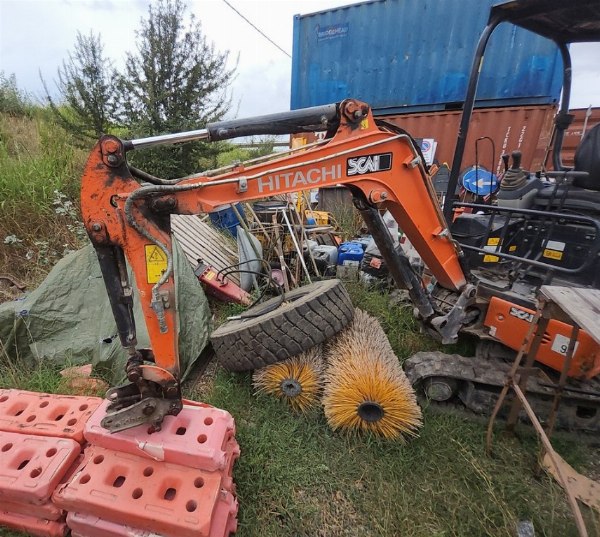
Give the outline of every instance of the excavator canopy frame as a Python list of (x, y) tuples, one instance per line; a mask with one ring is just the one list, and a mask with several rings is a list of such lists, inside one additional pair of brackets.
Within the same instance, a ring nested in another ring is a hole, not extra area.
[(600, 5), (597, 0), (571, 0), (567, 2), (563, 0), (511, 0), (492, 7), (487, 25), (483, 31), (477, 46), (468, 83), (451, 170), (443, 211), (447, 220), (452, 221), (454, 197), (460, 173), (483, 60), (490, 36), (499, 24), (506, 22), (526, 29), (555, 42), (560, 50), (563, 63), (563, 88), (560, 109), (555, 119), (555, 131), (553, 151), (553, 168), (558, 171), (564, 170), (561, 160), (561, 151), (564, 133), (572, 121), (569, 111), (572, 75), (570, 54), (567, 44), (582, 42), (600, 42)]

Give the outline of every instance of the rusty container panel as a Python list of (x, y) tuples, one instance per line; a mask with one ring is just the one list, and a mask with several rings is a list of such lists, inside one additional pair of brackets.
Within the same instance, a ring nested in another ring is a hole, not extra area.
[[(521, 150), (523, 157), (522, 162), (524, 167), (531, 170), (538, 170), (544, 161), (551, 138), (553, 121), (556, 109), (553, 105), (491, 108), (478, 109), (473, 112), (473, 116), (461, 169), (475, 164), (475, 140), (482, 136), (488, 136), (494, 140), (495, 148), (495, 162), (494, 171), (498, 173), (501, 169), (501, 154), (515, 150)], [(436, 112), (382, 116), (376, 116), (402, 128), (415, 138), (433, 138), (438, 143), (434, 159), (441, 164), (445, 162), (450, 166), (452, 162), (461, 115), (461, 111), (440, 111)], [(492, 164), (492, 154), (490, 144), (484, 140), (479, 146), (479, 164), (489, 169)], [(315, 135), (311, 133), (293, 134), (294, 144), (312, 143), (315, 139)]]
[[(586, 116), (588, 112), (588, 108), (571, 110), (570, 113), (574, 115), (574, 119), (568, 130), (565, 133), (561, 155), (562, 159), (563, 165), (570, 167), (574, 166), (574, 159), (575, 151), (581, 140), (584, 134), (583, 130)], [(592, 128), (600, 123), (600, 107), (594, 107), (590, 109), (590, 115), (585, 126), (588, 133)]]
[[(502, 166), (501, 155), (516, 150), (522, 151), (522, 165), (527, 169), (536, 170), (540, 168), (544, 160), (551, 137), (553, 120), (556, 110), (553, 105), (541, 106), (507, 107), (474, 110), (461, 169), (475, 164), (475, 142), (479, 137), (488, 136), (495, 142), (495, 161), (493, 172), (499, 172)], [(461, 111), (444, 111), (431, 113), (388, 116), (384, 119), (399, 126), (416, 138), (433, 138), (438, 142), (435, 158), (440, 164), (445, 162), (450, 166), (452, 162), (461, 115)], [(492, 165), (492, 155), (491, 144), (485, 140), (479, 143), (479, 164), (489, 169)]]

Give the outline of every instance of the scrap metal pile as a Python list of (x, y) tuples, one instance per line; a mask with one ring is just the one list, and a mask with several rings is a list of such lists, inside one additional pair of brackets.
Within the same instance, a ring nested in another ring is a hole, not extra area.
[(54, 395), (14, 390), (0, 390), (0, 525), (41, 537), (65, 537), (70, 530), (73, 537), (115, 537), (159, 535), (165, 537), (225, 537), (236, 531), (238, 504), (232, 476), (233, 466), (241, 451), (235, 438), (235, 423), (230, 413), (205, 404), (184, 400), (183, 411), (165, 421), (160, 432), (145, 425), (112, 434), (100, 425), (109, 402), (97, 397)]

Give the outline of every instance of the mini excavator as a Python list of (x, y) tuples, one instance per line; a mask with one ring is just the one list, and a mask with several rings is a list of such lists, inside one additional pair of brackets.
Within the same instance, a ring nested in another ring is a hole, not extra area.
[[(536, 310), (536, 292), (542, 284), (597, 288), (600, 284), (600, 125), (589, 131), (577, 152), (574, 171), (563, 168), (560, 158), (562, 137), (569, 123), (570, 66), (568, 42), (600, 40), (600, 9), (596, 1), (518, 0), (494, 6), (474, 59), (445, 205), (442, 211), (419, 146), (405, 130), (376, 118), (367, 104), (354, 100), (247, 119), (209, 124), (206, 129), (125, 141), (113, 136), (103, 136), (90, 153), (82, 179), (81, 203), (85, 226), (97, 253), (121, 341), (128, 354), (126, 372), (129, 383), (109, 390), (111, 405), (102, 425), (113, 432), (147, 422), (157, 429), (166, 415), (178, 413), (182, 407), (177, 335), (177, 311), (169, 215), (207, 213), (219, 206), (324, 186), (341, 185), (348, 188), (398, 287), (406, 289), (424, 329), (445, 344), (454, 343), (462, 332), (476, 337), (479, 341), (475, 358), (437, 354), (427, 358), (409, 359), (406, 367), (414, 386), (435, 401), (457, 400), (475, 412), (489, 412), (504, 382), (505, 359), (515, 357)], [(517, 152), (494, 200), (484, 204), (458, 202), (451, 194), (456, 190), (485, 45), (494, 28), (502, 22), (511, 22), (557, 41), (565, 65), (562, 103), (557, 117), (553, 151), (554, 171), (531, 174), (521, 168)], [(161, 145), (203, 140), (209, 142), (261, 134), (279, 135), (326, 130), (325, 140), (246, 163), (172, 180), (161, 179), (127, 164), (127, 152)], [(557, 425), (589, 431), (600, 431), (600, 349), (589, 335), (580, 330)], [(550, 322), (536, 360), (549, 375), (562, 369), (572, 326), (554, 320)], [(400, 247), (396, 248), (381, 217), (382, 209), (389, 210), (424, 262), (425, 270), (417, 273)], [(131, 285), (128, 278), (126, 259), (133, 270), (152, 349), (137, 349)], [(545, 406), (553, 388), (532, 378), (529, 390), (533, 405)], [(246, 342), (229, 329), (227, 340), (243, 349)], [(292, 354), (271, 349), (271, 362), (287, 358)], [(278, 307), (294, 308), (294, 300), (283, 298)]]

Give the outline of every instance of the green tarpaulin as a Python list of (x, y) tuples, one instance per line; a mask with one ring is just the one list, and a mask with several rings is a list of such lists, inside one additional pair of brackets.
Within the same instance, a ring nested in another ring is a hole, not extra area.
[[(0, 304), (0, 340), (9, 359), (19, 359), (27, 363), (51, 360), (60, 364), (76, 365), (92, 363), (95, 371), (112, 384), (118, 384), (125, 380), (124, 369), (126, 355), (117, 336), (116, 327), (94, 249), (90, 245), (60, 260), (41, 285), (21, 300)], [(179, 246), (174, 242), (174, 264), (176, 277), (179, 319), (179, 355), (183, 379), (208, 342), (210, 317), (207, 300), (200, 284)], [(139, 348), (151, 348), (139, 301), (136, 295), (134, 308)]]

